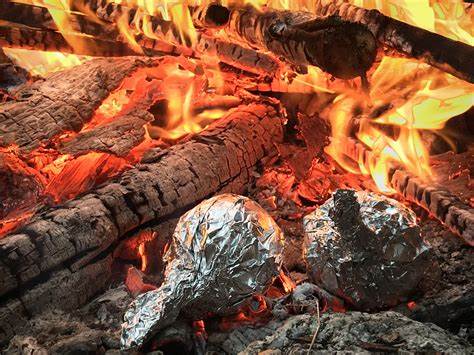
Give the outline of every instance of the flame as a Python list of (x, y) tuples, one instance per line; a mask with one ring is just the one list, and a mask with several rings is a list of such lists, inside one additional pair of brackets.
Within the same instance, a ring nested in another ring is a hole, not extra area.
[(79, 65), (86, 61), (91, 59), (91, 57), (85, 56), (79, 56), (71, 54), (67, 54), (58, 52), (46, 52), (23, 49), (3, 48), (4, 53), (11, 58), (16, 64), (25, 69), (33, 75), (45, 76), (49, 73), (59, 71)]
[[(338, 96), (329, 114), (332, 127), (332, 141), (326, 150), (340, 165), (350, 172), (371, 175), (379, 190), (386, 193), (393, 193), (388, 180), (390, 169), (400, 165), (406, 170), (426, 181), (432, 180), (433, 176), (429, 162), (429, 152), (423, 141), (421, 134), (422, 130), (438, 131), (443, 128), (448, 120), (469, 110), (474, 104), (474, 86), (428, 66), (411, 60), (385, 57), (371, 77), (372, 87), (368, 97), (347, 92)], [(354, 127), (354, 114), (356, 107), (362, 107), (364, 112), (361, 116), (358, 129), (355, 135), (370, 151), (371, 159), (360, 156), (355, 166), (348, 158), (345, 151), (344, 143)], [(373, 119), (368, 116), (373, 107), (380, 107), (384, 105), (392, 105), (391, 109)]]
[(469, 14), (466, 10), (464, 2), (460, 0), (440, 1), (442, 0), (419, 0), (415, 1), (407, 0), (351, 0), (350, 2), (358, 6), (370, 9), (376, 9), (388, 16), (426, 30), (438, 33), (446, 37), (472, 45), (474, 45), (474, 31), (472, 25), (472, 20)]
[(205, 129), (210, 122), (223, 116), (226, 111), (219, 109), (212, 109), (204, 110), (198, 113), (194, 111), (193, 102), (203, 94), (205, 87), (208, 83), (206, 78), (204, 77), (182, 69), (178, 67), (172, 67), (167, 70), (167, 76), (164, 81), (166, 89), (165, 95), (166, 109), (165, 122), (161, 126), (151, 125), (147, 125), (147, 130), (151, 137), (156, 138), (162, 138), (174, 140), (191, 133), (197, 133)]

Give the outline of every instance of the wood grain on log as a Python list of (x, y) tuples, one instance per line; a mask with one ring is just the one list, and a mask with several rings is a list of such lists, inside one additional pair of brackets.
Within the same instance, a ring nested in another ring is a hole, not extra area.
[[(34, 28), (46, 30), (60, 31), (49, 9), (45, 7), (37, 6), (9, 1), (2, 1), (0, 4), (0, 20), (23, 25)], [(67, 17), (67, 23), (68, 31), (73, 31), (79, 34), (84, 34), (93, 36), (97, 38), (109, 40), (116, 40), (119, 34), (115, 26), (108, 25), (97, 21), (92, 21), (82, 14), (75, 12), (68, 12), (54, 7), (54, 14)]]
[(272, 10), (260, 11), (251, 6), (245, 7), (236, 7), (232, 9), (229, 22), (224, 29), (229, 36), (245, 43), (254, 48), (270, 51), (277, 56), (297, 65), (314, 65), (339, 78), (348, 79), (364, 75), (374, 62), (376, 54), (376, 42), (370, 31), (362, 25), (342, 21), (334, 17), (321, 19), (308, 12), (280, 11)]
[[(9, 323), (13, 303), (17, 307), (14, 312), (31, 315), (38, 309), (30, 290), (40, 287), (48, 289), (53, 300), (60, 291), (57, 287), (48, 286), (53, 271), (59, 272), (81, 259), (95, 260), (112, 252), (113, 245), (128, 232), (147, 223), (157, 224), (177, 217), (202, 200), (220, 192), (242, 193), (253, 178), (253, 172), (256, 166), (277, 155), (275, 144), (283, 139), (282, 125), (283, 121), (274, 107), (264, 104), (251, 104), (239, 107), (198, 135), (165, 151), (159, 151), (148, 156), (143, 164), (127, 171), (117, 180), (53, 209), (44, 211), (17, 232), (0, 240), (0, 295), (4, 301), (0, 306), (0, 333), (12, 335)], [(81, 283), (87, 283), (88, 275), (83, 275)], [(25, 299), (33, 303), (24, 305)], [(79, 263), (79, 268), (84, 267), (84, 263)]]
[(113, 122), (95, 128), (87, 131), (81, 132), (70, 140), (62, 143), (59, 149), (60, 153), (71, 154), (75, 156), (89, 153), (90, 151), (109, 153), (119, 156), (126, 156), (130, 151), (133, 148), (143, 141), (145, 136), (145, 123), (153, 121), (154, 118), (152, 114), (147, 111), (138, 109), (123, 114), (115, 118)]
[(474, 83), (474, 47), (464, 43), (450, 39), (432, 32), (407, 24), (384, 15), (380, 11), (364, 9), (351, 4), (346, 0), (327, 1), (323, 0), (318, 0), (313, 3), (315, 13), (319, 16), (337, 15), (345, 20), (362, 23), (367, 26), (379, 42), (409, 57), (416, 58), (469, 82)]
[(0, 104), (0, 146), (17, 145), (23, 152), (29, 152), (44, 143), (48, 143), (54, 137), (68, 131), (78, 131), (91, 119), (94, 112), (111, 92), (118, 87), (125, 78), (141, 67), (153, 65), (156, 61), (139, 58), (121, 58), (111, 59), (97, 59), (89, 61), (79, 66), (60, 72), (52, 74), (45, 79), (23, 87), (16, 92), (17, 101)]
[[(21, 27), (3, 23), (0, 20), (0, 46), (8, 48), (16, 48), (33, 50), (52, 51), (82, 55), (108, 57), (127, 56), (136, 55), (137, 53), (125, 43), (108, 41), (74, 34), (69, 34), (68, 39), (76, 43), (81, 43), (81, 46), (73, 46), (65, 39), (61, 33), (48, 30), (43, 30), (22, 26)], [(149, 54), (161, 54), (158, 52), (146, 53)]]

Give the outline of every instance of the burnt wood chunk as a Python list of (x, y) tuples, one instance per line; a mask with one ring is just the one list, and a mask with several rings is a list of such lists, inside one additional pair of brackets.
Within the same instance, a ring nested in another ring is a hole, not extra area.
[(408, 24), (389, 17), (376, 10), (370, 10), (358, 7), (345, 0), (328, 1), (322, 0), (316, 0), (313, 5), (315, 13), (319, 16), (325, 16), (336, 15), (347, 21), (359, 23), (367, 26), (380, 43), (406, 56), (418, 59), (469, 82), (474, 83), (474, 47), (464, 43), (450, 39), (435, 33)]
[[(42, 308), (34, 302), (34, 290), (40, 287), (49, 289), (48, 300), (54, 300), (62, 291), (60, 287), (50, 283), (56, 273), (85, 268), (95, 260), (113, 252), (113, 245), (128, 232), (148, 222), (157, 225), (174, 219), (204, 199), (218, 193), (228, 192), (243, 193), (254, 177), (255, 167), (275, 158), (278, 154), (275, 144), (283, 140), (283, 119), (274, 107), (264, 104), (249, 104), (232, 110), (224, 117), (199, 134), (166, 150), (151, 152), (145, 156), (143, 163), (127, 171), (119, 178), (87, 194), (70, 201), (61, 206), (46, 210), (35, 217), (15, 234), (9, 235), (0, 240), (0, 295), (2, 299), (0, 306), (0, 334), (7, 334), (5, 340), (13, 335), (10, 322), (13, 304), (29, 318)], [(84, 298), (68, 299), (71, 307), (79, 306)], [(107, 278), (96, 280), (97, 291), (107, 284)], [(87, 284), (92, 274), (81, 275), (81, 284)], [(40, 302), (50, 302), (39, 297)], [(26, 300), (31, 303), (21, 305)]]
[(77, 135), (67, 142), (63, 142), (59, 150), (62, 153), (71, 154), (76, 156), (89, 153), (91, 151), (109, 153), (118, 156), (126, 156), (130, 151), (133, 148), (143, 141), (145, 136), (145, 124), (154, 120), (154, 116), (146, 110), (136, 109), (115, 118), (113, 122), (82, 132)]
[(344, 79), (350, 79), (364, 74), (372, 65), (375, 59), (377, 48), (375, 39), (371, 32), (363, 25), (343, 21), (337, 17), (317, 18), (312, 13), (302, 12), (269, 10), (260, 11), (251, 6), (245, 7), (236, 7), (232, 9), (229, 22), (224, 29), (229, 36), (245, 43), (254, 48), (272, 52), (275, 55), (293, 64), (300, 65), (314, 65), (335, 76)]
[(0, 146), (5, 147), (16, 144), (22, 152), (29, 152), (59, 135), (69, 131), (78, 132), (92, 117), (94, 112), (108, 95), (119, 86), (125, 78), (141, 67), (152, 66), (155, 62), (150, 59), (111, 58), (90, 60), (79, 66), (49, 75), (46, 79), (37, 81), (30, 85), (26, 85), (18, 90), (15, 95), (15, 101), (5, 103), (0, 105)]

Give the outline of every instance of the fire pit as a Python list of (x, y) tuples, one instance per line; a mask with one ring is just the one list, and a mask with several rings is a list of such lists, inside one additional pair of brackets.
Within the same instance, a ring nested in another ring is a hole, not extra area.
[[(65, 353), (118, 353), (122, 328), (126, 330), (122, 346), (134, 352), (235, 353), (337, 351), (469, 351), (473, 347), (474, 262), (474, 192), (471, 179), (474, 169), (474, 52), (472, 30), (472, 4), (463, 1), (402, 3), (346, 0), (285, 1), (196, 1), (182, 2), (94, 0), (52, 1), (8, 0), (0, 2), (0, 346), (8, 353), (36, 352)], [(278, 251), (266, 244), (270, 234), (279, 243)], [(166, 307), (154, 296), (166, 293)]]

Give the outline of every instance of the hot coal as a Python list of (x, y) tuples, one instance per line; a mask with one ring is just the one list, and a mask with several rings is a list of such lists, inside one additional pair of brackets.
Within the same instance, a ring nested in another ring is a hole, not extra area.
[(141, 295), (129, 306), (122, 329), (121, 348), (131, 348), (143, 345), (153, 334), (173, 323), (181, 312), (187, 319), (200, 320), (210, 314), (222, 315), (234, 312), (246, 302), (252, 294), (263, 292), (280, 272), (283, 235), (280, 229), (266, 211), (250, 199), (232, 194), (223, 194), (204, 201), (181, 217), (172, 238), (171, 246), (165, 257), (168, 261), (164, 281), (160, 288)]
[(355, 192), (351, 190), (337, 190), (330, 199), (318, 209), (304, 218), (305, 240), (305, 257), (310, 277), (314, 282), (335, 295), (344, 299), (350, 305), (359, 310), (374, 310), (396, 305), (414, 292), (430, 263), (429, 249), (422, 240), (414, 212), (396, 201), (376, 194), (365, 192)]

